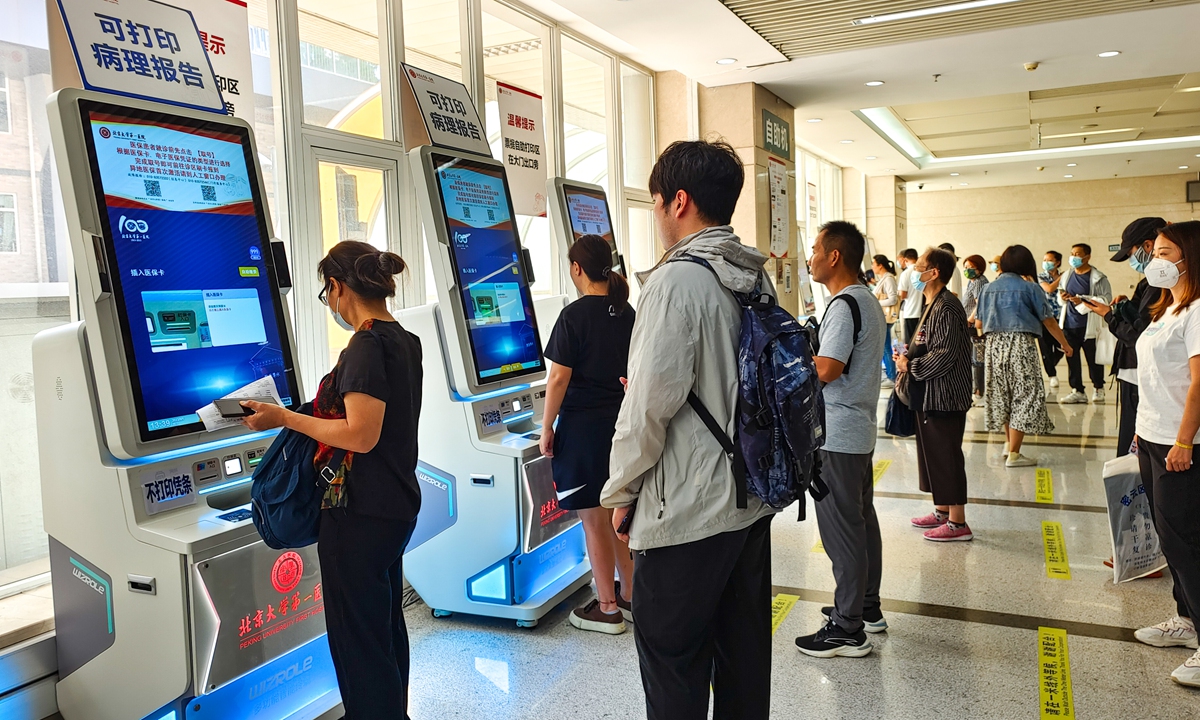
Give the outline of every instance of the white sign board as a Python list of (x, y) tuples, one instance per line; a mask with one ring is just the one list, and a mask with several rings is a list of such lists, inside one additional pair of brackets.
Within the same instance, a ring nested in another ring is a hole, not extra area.
[(497, 101), (501, 131), (501, 158), (507, 166), (506, 172), (510, 185), (515, 212), (522, 215), (541, 216), (546, 215), (546, 146), (543, 122), (543, 109), (541, 96), (513, 86), (497, 82)]
[(146, 515), (151, 516), (169, 510), (195, 503), (198, 498), (189, 465), (178, 465), (166, 469), (142, 471), (140, 478), (141, 491)]
[(245, 0), (169, 0), (172, 4), (191, 12), (199, 31), (199, 36), (207, 51), (227, 112), (254, 124), (254, 94), (249, 35), (248, 9)]
[(82, 82), (87, 89), (225, 114), (225, 105), (192, 13), (154, 0), (57, 0), (76, 59)]
[(787, 190), (787, 178), (786, 163), (774, 157), (768, 157), (768, 165), (770, 204), (770, 256), (776, 258), (786, 258), (788, 252), (790, 220), (789, 200)]
[(435, 146), (452, 148), (491, 157), (491, 151), (476, 108), (463, 84), (401, 62), (403, 71), (412, 89), (431, 142)]

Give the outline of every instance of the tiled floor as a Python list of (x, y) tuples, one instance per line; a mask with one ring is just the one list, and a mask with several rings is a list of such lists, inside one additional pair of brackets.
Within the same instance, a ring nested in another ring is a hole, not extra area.
[[(774, 582), (780, 590), (797, 589), (804, 594), (776, 633), (773, 678), (774, 718), (1039, 718), (1039, 664), (1036, 625), (1080, 623), (1068, 638), (1076, 718), (1200, 718), (1200, 693), (1172, 684), (1168, 675), (1191, 651), (1155, 649), (1130, 641), (1132, 629), (1164, 619), (1173, 611), (1169, 579), (1137, 581), (1116, 586), (1101, 563), (1110, 553), (1101, 474), (1102, 463), (1115, 455), (1116, 408), (1111, 399), (1103, 406), (1048, 406), (1057, 431), (1025, 449), (1054, 475), (1054, 502), (1071, 510), (1035, 505), (1035, 468), (1005, 470), (1001, 436), (965, 442), (970, 497), (989, 501), (968, 507), (968, 519), (978, 538), (972, 543), (943, 546), (924, 541), (907, 520), (928, 510), (929, 502), (916, 498), (915, 449), (912, 440), (880, 439), (875, 459), (893, 461), (877, 485), (876, 507), (883, 527), (884, 559), (883, 598), (901, 611), (888, 612), (890, 632), (876, 638), (876, 652), (863, 659), (818, 660), (798, 655), (792, 640), (820, 626), (819, 600), (834, 587), (828, 560), (818, 547), (815, 521), (796, 523), (794, 510), (782, 513), (773, 525)], [(409, 610), (413, 660), (412, 718), (640, 718), (644, 710), (632, 632), (616, 638), (577, 631), (566, 622), (569, 609), (591, 595), (586, 589), (548, 615), (536, 629), (520, 630), (508, 622), (475, 618), (432, 619), (422, 604)], [(1044, 519), (1062, 523), (1072, 579), (1047, 578), (1040, 529)], [(970, 412), (968, 430), (984, 431), (982, 410)], [(943, 619), (936, 606), (973, 620)]]

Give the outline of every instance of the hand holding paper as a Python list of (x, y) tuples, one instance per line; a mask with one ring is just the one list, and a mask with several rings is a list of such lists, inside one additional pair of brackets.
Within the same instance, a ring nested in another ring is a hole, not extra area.
[[(272, 402), (279, 406), (283, 405), (277, 390), (273, 377), (266, 376), (233, 391), (222, 397), (259, 400), (265, 402)], [(241, 420), (237, 418), (228, 418), (222, 417), (215, 403), (211, 403), (196, 411), (204, 424), (206, 431), (210, 432), (240, 424)]]

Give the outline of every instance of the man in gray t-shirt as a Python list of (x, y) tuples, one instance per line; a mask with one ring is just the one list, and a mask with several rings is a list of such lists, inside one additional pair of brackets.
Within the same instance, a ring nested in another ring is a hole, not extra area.
[[(873, 647), (864, 632), (881, 632), (888, 627), (880, 611), (881, 547), (880, 527), (873, 505), (873, 454), (876, 442), (880, 376), (880, 362), (886, 339), (886, 322), (879, 303), (859, 279), (866, 241), (854, 224), (841, 221), (824, 224), (814, 244), (811, 265), (813, 279), (825, 285), (832, 295), (819, 330), (820, 349), (815, 359), (826, 408), (826, 444), (821, 451), (822, 475), (831, 492), (815, 505), (821, 539), (832, 564), (837, 587), (833, 607), (823, 609), (829, 621), (817, 633), (795, 639), (800, 651), (815, 657), (866, 656)], [(857, 306), (860, 323), (856, 337), (852, 303)]]

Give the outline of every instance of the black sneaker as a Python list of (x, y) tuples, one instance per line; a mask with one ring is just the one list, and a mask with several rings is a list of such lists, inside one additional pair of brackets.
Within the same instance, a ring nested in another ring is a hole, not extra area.
[[(879, 633), (888, 631), (888, 625), (881, 612), (880, 608), (864, 608), (863, 614), (862, 618), (864, 622), (864, 631), (868, 633)], [(834, 607), (829, 606), (821, 607), (821, 612), (828, 622), (831, 618)]]
[(796, 638), (795, 642), (799, 650), (806, 655), (822, 658), (829, 658), (837, 656), (856, 657), (862, 657), (868, 655), (874, 647), (862, 630), (852, 634), (842, 629), (835, 623), (830, 621), (823, 628), (813, 635)]
[(603, 612), (597, 599), (593, 599), (583, 607), (575, 609), (569, 617), (570, 624), (579, 629), (615, 635), (625, 632), (627, 628), (621, 613), (617, 612), (610, 614)]

